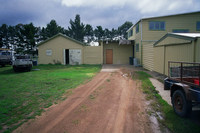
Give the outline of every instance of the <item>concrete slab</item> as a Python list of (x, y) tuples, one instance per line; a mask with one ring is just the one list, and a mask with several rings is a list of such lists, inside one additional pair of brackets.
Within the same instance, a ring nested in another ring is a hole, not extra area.
[(160, 82), (156, 79), (152, 78), (149, 78), (155, 88), (159, 93), (164, 100), (170, 105), (172, 105), (171, 102), (170, 91), (168, 90), (164, 90), (164, 84)]

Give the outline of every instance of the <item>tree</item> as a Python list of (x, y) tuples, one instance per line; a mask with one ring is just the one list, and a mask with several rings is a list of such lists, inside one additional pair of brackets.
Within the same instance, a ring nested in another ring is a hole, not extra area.
[(2, 24), (2, 26), (0, 28), (0, 47), (5, 47), (9, 49), (10, 48), (9, 41), (9, 33), (8, 26), (6, 24)]
[(126, 21), (125, 23), (118, 27), (118, 31), (119, 35), (123, 36), (122, 37), (127, 39), (128, 37), (126, 31), (133, 25), (132, 22)]
[(24, 53), (25, 46), (23, 32), (22, 34), (24, 26), (23, 24), (19, 24), (15, 26), (15, 44), (14, 49), (17, 54), (22, 53)]
[(81, 21), (80, 15), (77, 14), (74, 21), (73, 22), (70, 18), (70, 23), (71, 27), (68, 27), (69, 35), (71, 37), (75, 39), (83, 42), (83, 39), (85, 35), (85, 27), (83, 23)]
[(95, 36), (99, 39), (97, 40), (102, 40), (104, 35), (104, 31), (102, 27), (103, 26), (97, 26), (95, 30), (94, 31)]
[(29, 24), (27, 24), (23, 26), (22, 32), (24, 39), (26, 53), (31, 54), (33, 54), (34, 55), (36, 51), (36, 44), (38, 36), (38, 31), (40, 30), (31, 23)]
[(91, 42), (93, 38), (94, 35), (92, 26), (88, 24), (85, 26), (85, 35), (87, 39), (87, 42)]
[(60, 25), (59, 27), (57, 23), (55, 20), (51, 20), (49, 24), (48, 23), (46, 29), (42, 29), (43, 31), (43, 37), (45, 38), (49, 38), (59, 33), (64, 33), (64, 27), (63, 29)]

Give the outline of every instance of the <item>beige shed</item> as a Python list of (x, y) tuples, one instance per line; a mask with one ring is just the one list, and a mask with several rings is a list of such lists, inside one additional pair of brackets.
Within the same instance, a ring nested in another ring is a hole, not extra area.
[(200, 62), (200, 39), (200, 33), (169, 33), (164, 36), (158, 41), (154, 44), (154, 71), (158, 72), (162, 74), (168, 75), (168, 61), (174, 61), (193, 62)]
[(59, 33), (59, 34), (56, 35), (38, 44), (38, 64), (61, 64), (65, 65), (68, 64), (72, 65), (85, 64), (102, 64), (103, 62), (103, 46), (85, 46), (85, 44), (81, 42), (64, 35)]

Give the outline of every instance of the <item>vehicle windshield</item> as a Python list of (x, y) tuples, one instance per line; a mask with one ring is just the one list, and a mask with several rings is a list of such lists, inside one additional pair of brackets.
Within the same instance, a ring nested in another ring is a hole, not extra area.
[(16, 56), (16, 59), (30, 59), (30, 57), (28, 56)]
[(1, 55), (11, 55), (11, 53), (9, 52), (1, 52)]

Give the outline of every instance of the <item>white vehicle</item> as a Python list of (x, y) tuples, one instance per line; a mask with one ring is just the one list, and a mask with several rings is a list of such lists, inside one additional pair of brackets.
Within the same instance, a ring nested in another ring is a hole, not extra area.
[(12, 53), (8, 50), (7, 49), (3, 50), (0, 49), (0, 64), (2, 67), (6, 65), (11, 65), (12, 63)]
[(15, 55), (13, 62), (12, 66), (13, 64), (13, 70), (16, 72), (22, 70), (23, 71), (28, 70), (26, 71), (31, 71), (32, 65), (33, 67), (32, 61), (29, 55)]

